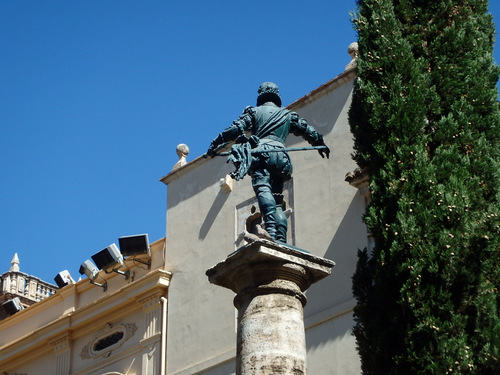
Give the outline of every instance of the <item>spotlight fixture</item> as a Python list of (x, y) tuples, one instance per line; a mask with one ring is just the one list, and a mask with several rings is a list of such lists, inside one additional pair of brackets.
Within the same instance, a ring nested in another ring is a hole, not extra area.
[(85, 262), (81, 264), (79, 271), (80, 274), (85, 274), (89, 279), (92, 284), (102, 287), (104, 292), (107, 290), (107, 281), (102, 284), (97, 283), (94, 281), (96, 278), (99, 272), (99, 270), (90, 260), (86, 260)]
[(118, 264), (123, 266), (123, 257), (115, 243), (114, 243), (97, 253), (91, 256), (98, 268), (104, 270), (106, 273), (115, 272), (119, 274), (124, 275), (127, 280), (130, 276), (130, 271), (128, 270), (124, 272), (117, 269), (113, 269), (109, 272), (108, 270)]
[(107, 269), (112, 267), (117, 264), (123, 265), (123, 257), (117, 247), (115, 243), (113, 243), (99, 252), (91, 256), (96, 266), (100, 269)]
[(94, 281), (98, 274), (99, 270), (90, 260), (86, 260), (85, 262), (81, 264), (79, 271), (79, 273), (83, 275), (84, 274), (92, 281)]
[(1, 304), (3, 308), (7, 314), (12, 315), (24, 309), (24, 307), (21, 303), (19, 297), (15, 297), (12, 299), (8, 300)]
[(64, 270), (64, 271), (59, 272), (57, 276), (54, 279), (56, 283), (59, 288), (63, 288), (65, 286), (69, 284), (74, 284), (75, 282), (71, 276), (68, 270)]
[(124, 236), (119, 238), (119, 243), (121, 254), (124, 256), (131, 256), (145, 254), (150, 255), (150, 250), (149, 245), (148, 234), (139, 234), (141, 235)]
[[(148, 237), (148, 234), (138, 234), (140, 235), (123, 236), (118, 239), (120, 248), (121, 254), (125, 257), (140, 255), (144, 254), (150, 256), (150, 249)], [(148, 265), (149, 269), (151, 266), (151, 260), (145, 261), (141, 259), (135, 259), (134, 257), (134, 261)]]

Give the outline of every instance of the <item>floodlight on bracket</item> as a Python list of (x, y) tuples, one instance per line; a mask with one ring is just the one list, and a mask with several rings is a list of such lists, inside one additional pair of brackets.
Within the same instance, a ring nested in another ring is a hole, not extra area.
[(69, 284), (74, 284), (75, 282), (71, 276), (68, 270), (64, 270), (64, 271), (59, 272), (54, 279), (56, 283), (59, 288), (63, 288), (65, 286)]
[(149, 243), (148, 234), (141, 234), (137, 235), (125, 236), (119, 238), (120, 251), (123, 257), (133, 257), (132, 261), (147, 265), (149, 270), (151, 267), (151, 259), (145, 260), (136, 258), (135, 256), (140, 255), (146, 255), (150, 256), (150, 248)]
[(135, 257), (134, 256), (131, 260), (135, 262), (143, 264), (147, 266), (148, 270), (151, 269), (151, 259), (149, 259), (146, 261), (142, 259), (139, 259)]
[(103, 292), (106, 292), (107, 290), (107, 281), (106, 281), (102, 283), (98, 283), (92, 280), (90, 280), (90, 283), (99, 287), (102, 287), (103, 288)]
[(148, 270), (151, 269), (151, 259), (149, 259), (146, 261), (142, 259), (139, 259), (135, 257), (131, 258), (127, 258), (127, 260), (132, 260), (134, 262), (140, 263), (146, 265)]
[(91, 284), (98, 286), (103, 288), (103, 292), (107, 292), (107, 284), (106, 280), (103, 284), (95, 282), (95, 278), (96, 279), (99, 272), (99, 270), (90, 260), (86, 260), (85, 262), (81, 264), (79, 271), (79, 273), (83, 275), (85, 274), (89, 279)]
[(113, 273), (114, 272), (119, 274), (125, 276), (125, 280), (128, 280), (130, 277), (131, 273), (129, 269), (125, 270), (127, 271), (123, 271), (116, 269), (106, 270), (105, 268), (104, 272), (107, 274)]
[(8, 315), (12, 315), (24, 309), (24, 306), (22, 305), (19, 297), (15, 297), (2, 303), (2, 306), (4, 310)]
[(114, 272), (125, 276), (125, 279), (128, 280), (130, 276), (130, 270), (124, 271), (119, 270), (113, 267), (118, 264), (119, 265), (123, 265), (123, 257), (115, 243), (114, 243), (97, 253), (91, 256), (98, 268), (104, 270), (104, 272), (108, 274)]

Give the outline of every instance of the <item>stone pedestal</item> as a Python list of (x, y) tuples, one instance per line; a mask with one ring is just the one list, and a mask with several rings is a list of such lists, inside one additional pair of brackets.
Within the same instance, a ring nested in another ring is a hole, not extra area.
[(265, 240), (259, 240), (244, 246), (210, 269), (206, 273), (211, 283), (233, 290), (236, 294), (234, 304), (238, 311), (236, 375), (245, 375), (291, 374), (295, 375), (306, 374), (306, 350), (303, 311), (306, 301), (304, 293), (311, 284), (329, 275), (335, 262), (311, 255), (294, 247)]

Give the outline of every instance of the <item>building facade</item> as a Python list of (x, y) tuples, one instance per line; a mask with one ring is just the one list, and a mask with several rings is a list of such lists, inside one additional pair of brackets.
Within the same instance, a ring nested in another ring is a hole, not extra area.
[[(100, 272), (96, 282), (107, 283), (107, 290), (92, 284), (87, 278), (59, 289), (56, 293), (0, 321), (0, 373), (5, 374), (45, 375), (82, 374), (160, 374), (160, 366), (165, 363), (160, 354), (165, 352), (165, 343), (161, 341), (165, 335), (166, 323), (166, 298), (171, 274), (164, 269), (165, 240), (161, 239), (150, 245), (151, 254), (127, 260), (120, 270), (130, 270), (130, 275), (127, 280), (121, 274)], [(150, 267), (138, 261), (151, 261)]]

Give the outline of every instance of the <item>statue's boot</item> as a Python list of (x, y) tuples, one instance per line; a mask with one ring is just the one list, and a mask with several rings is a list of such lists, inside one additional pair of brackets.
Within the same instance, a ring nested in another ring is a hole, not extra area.
[(276, 237), (275, 239), (281, 242), (286, 243), (287, 239), (287, 223), (288, 225), (287, 217), (283, 210), (283, 194), (274, 194), (276, 205), (276, 211), (275, 215), (276, 225)]
[(264, 221), (264, 227), (265, 229), (273, 239), (276, 239), (277, 232), (276, 225), (276, 213), (277, 211), (276, 202), (270, 189), (265, 186), (261, 186), (256, 189), (258, 202), (263, 221)]

